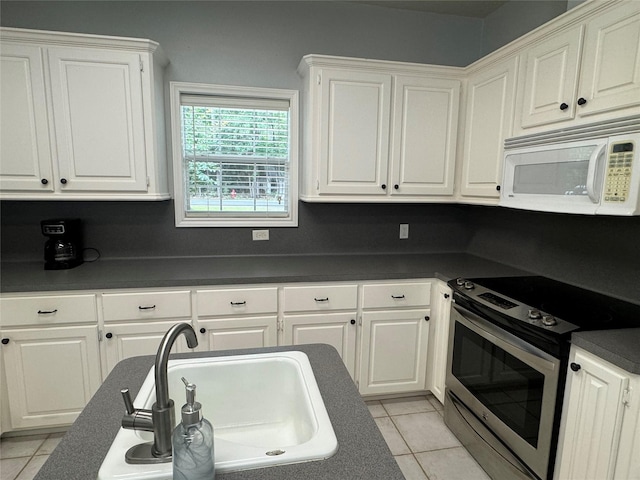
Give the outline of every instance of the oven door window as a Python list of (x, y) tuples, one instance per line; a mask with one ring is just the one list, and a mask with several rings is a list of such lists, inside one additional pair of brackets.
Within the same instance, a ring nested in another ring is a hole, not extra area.
[(452, 373), (486, 408), (533, 447), (537, 447), (543, 397), (544, 375), (479, 335), (460, 323), (456, 323), (454, 341), (452, 365)]

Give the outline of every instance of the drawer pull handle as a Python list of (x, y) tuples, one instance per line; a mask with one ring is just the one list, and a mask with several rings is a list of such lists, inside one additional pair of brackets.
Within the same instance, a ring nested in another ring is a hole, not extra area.
[(156, 308), (156, 305), (153, 305), (149, 306), (138, 306), (139, 310), (152, 310)]
[(232, 301), (229, 303), (233, 306), (239, 306), (246, 305), (247, 302), (246, 301), (238, 302), (234, 302)]
[(46, 311), (38, 310), (38, 315), (55, 314), (57, 311), (57, 309), (52, 310)]
[(404, 293), (403, 295), (391, 295), (391, 298), (396, 299), (404, 299), (405, 297)]
[(317, 302), (328, 302), (329, 300), (329, 298), (328, 297), (320, 298), (315, 298), (314, 296), (314, 300)]

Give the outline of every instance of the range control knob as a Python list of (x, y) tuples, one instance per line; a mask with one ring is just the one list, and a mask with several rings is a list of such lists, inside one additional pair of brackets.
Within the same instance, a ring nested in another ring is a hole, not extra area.
[(542, 320), (542, 324), (545, 326), (553, 326), (557, 325), (557, 321), (555, 317), (551, 315), (543, 315)]
[(465, 281), (464, 284), (464, 288), (467, 290), (471, 290), (475, 288), (475, 286), (472, 282), (468, 281)]
[(457, 278), (456, 280), (456, 284), (459, 286), (463, 286), (465, 282), (465, 279), (461, 278)]
[(538, 320), (542, 318), (542, 315), (540, 311), (539, 310), (531, 309), (530, 309), (528, 314), (528, 318), (532, 320)]

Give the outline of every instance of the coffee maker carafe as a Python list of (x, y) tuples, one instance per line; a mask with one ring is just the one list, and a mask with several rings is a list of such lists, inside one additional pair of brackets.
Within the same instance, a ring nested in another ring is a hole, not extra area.
[(54, 219), (41, 221), (41, 225), (42, 233), (49, 238), (45, 243), (44, 250), (45, 270), (56, 270), (73, 268), (83, 263), (82, 224), (81, 219)]

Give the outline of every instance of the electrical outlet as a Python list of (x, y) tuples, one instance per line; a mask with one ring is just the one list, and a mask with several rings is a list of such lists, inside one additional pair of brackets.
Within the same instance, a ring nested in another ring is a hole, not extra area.
[(409, 224), (400, 224), (399, 233), (399, 238), (402, 239), (408, 239), (409, 237)]
[(269, 240), (269, 230), (267, 229), (265, 230), (253, 230), (252, 233), (252, 238), (254, 241), (258, 241)]

